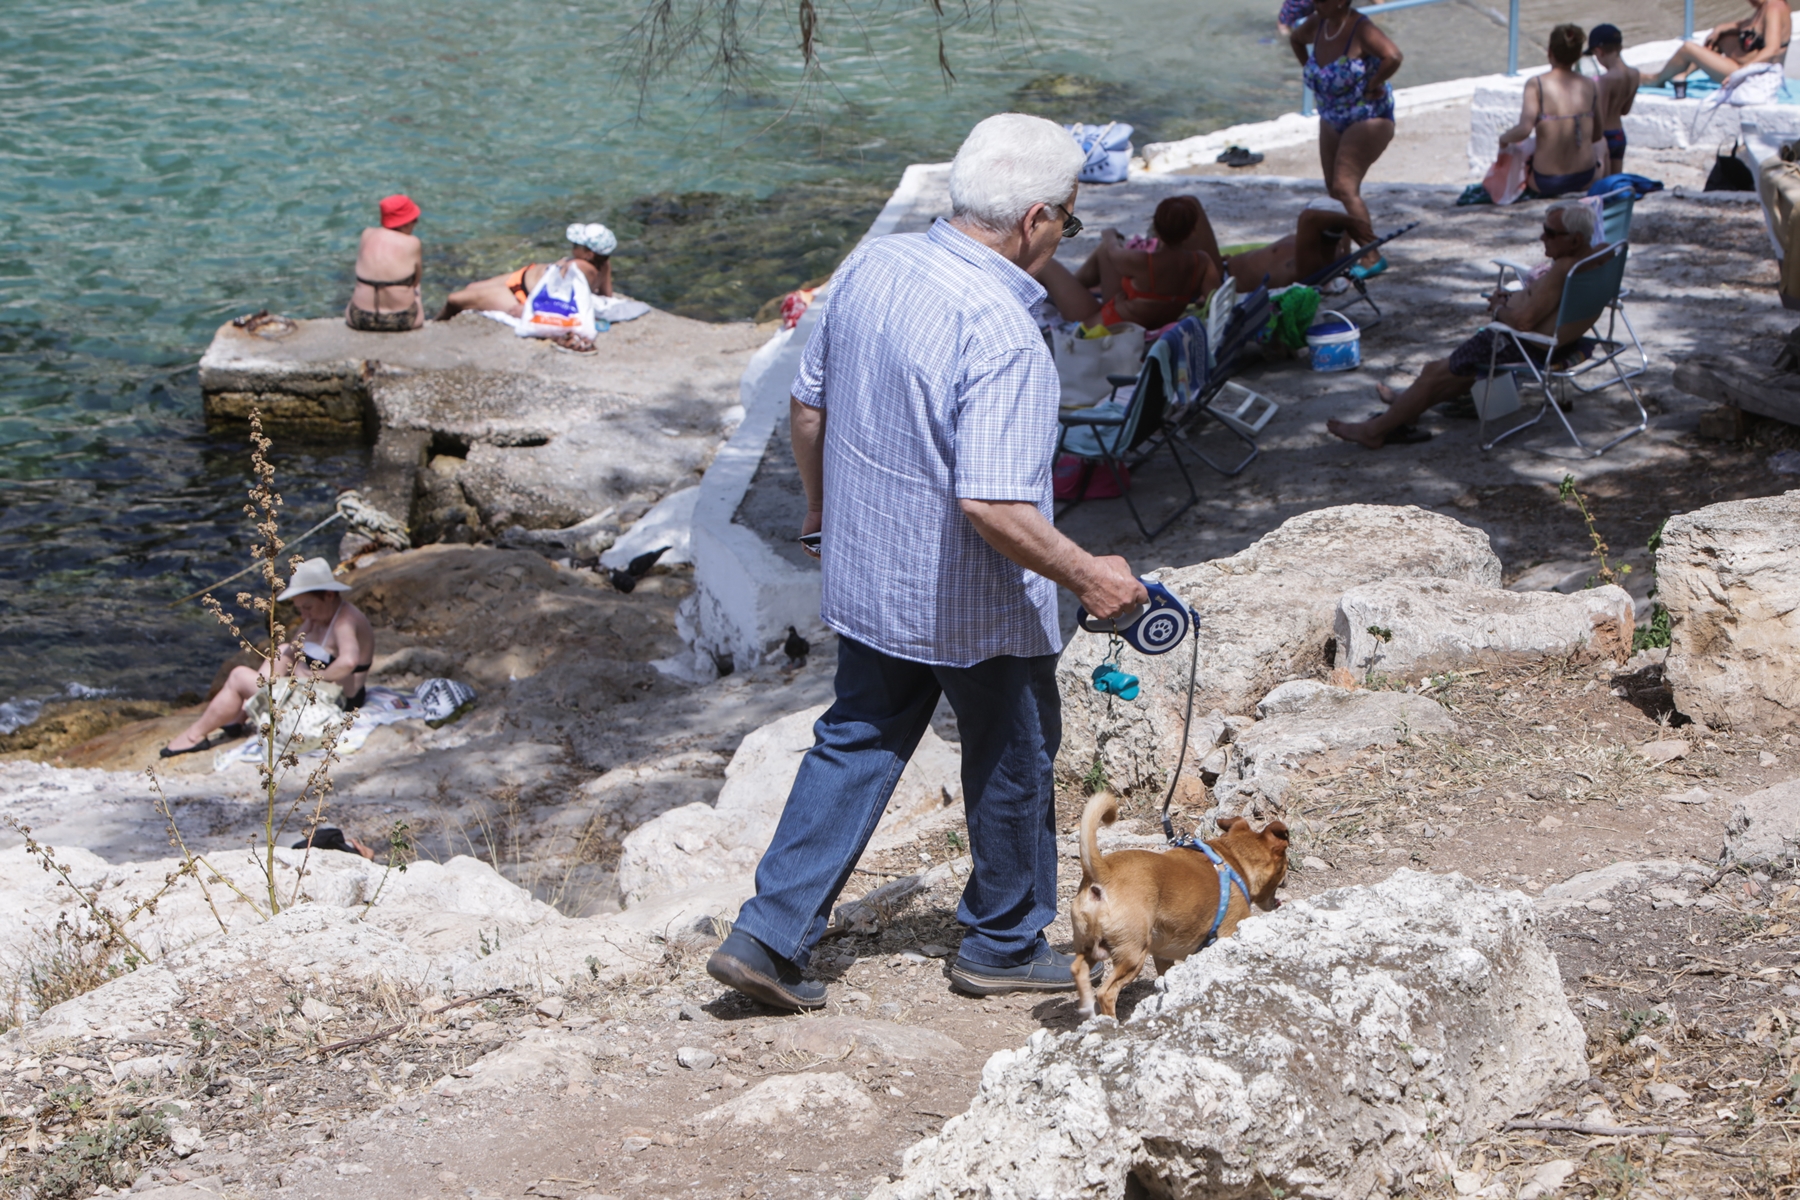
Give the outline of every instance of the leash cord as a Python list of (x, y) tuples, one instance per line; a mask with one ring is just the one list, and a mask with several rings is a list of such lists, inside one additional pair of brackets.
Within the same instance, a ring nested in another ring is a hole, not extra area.
[(1193, 644), (1185, 714), (1180, 749), (1171, 776), (1170, 784), (1162, 805), (1162, 826), (1168, 841), (1172, 844), (1176, 841), (1170, 816), (1170, 808), (1188, 747), (1195, 693), (1197, 688), (1197, 664), (1200, 629), (1196, 620), (1190, 632)]

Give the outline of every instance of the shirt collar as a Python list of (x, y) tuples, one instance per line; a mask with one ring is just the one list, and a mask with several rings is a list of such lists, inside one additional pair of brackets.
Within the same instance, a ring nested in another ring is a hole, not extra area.
[(1047, 296), (1047, 292), (1037, 281), (999, 254), (956, 228), (943, 218), (937, 218), (926, 235), (931, 242), (976, 266), (1006, 285), (1027, 308), (1031, 307)]

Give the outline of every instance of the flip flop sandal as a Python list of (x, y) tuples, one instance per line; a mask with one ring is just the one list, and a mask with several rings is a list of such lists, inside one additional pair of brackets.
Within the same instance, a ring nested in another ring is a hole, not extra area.
[(162, 758), (172, 758), (205, 750), (209, 748), (208, 742), (204, 740), (193, 746), (179, 750), (174, 750), (167, 746), (162, 747), (158, 755)]
[(1347, 273), (1350, 278), (1360, 281), (1365, 281), (1387, 272), (1389, 263), (1383, 254), (1374, 265), (1365, 267), (1360, 264), (1352, 266)]
[(1384, 445), (1406, 445), (1423, 443), (1432, 439), (1434, 435), (1431, 431), (1425, 430), (1416, 425), (1409, 425), (1400, 427), (1389, 433), (1384, 440)]
[(1217, 157), (1215, 161), (1233, 168), (1240, 168), (1260, 163), (1265, 160), (1262, 154), (1251, 151), (1246, 147), (1233, 145), (1229, 147)]
[(221, 727), (221, 732), (227, 740), (244, 738), (250, 733), (250, 725), (246, 722), (233, 722)]

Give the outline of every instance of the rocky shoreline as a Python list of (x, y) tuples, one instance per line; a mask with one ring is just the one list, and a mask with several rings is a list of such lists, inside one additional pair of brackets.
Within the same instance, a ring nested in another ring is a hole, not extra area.
[[(709, 981), (701, 965), (737, 913), (830, 685), (836, 642), (812, 627), (797, 659), (769, 635), (806, 608), (807, 566), (778, 555), (792, 475), (775, 454), (780, 361), (805, 337), (653, 314), (603, 335), (598, 357), (567, 356), (472, 315), (401, 338), (354, 335), (332, 320), (220, 332), (201, 374), (214, 419), (260, 410), (290, 427), (375, 441), (371, 501), (410, 524), (415, 548), (355, 556), (344, 577), (381, 638), (372, 682), (403, 688), (442, 675), (473, 685), (479, 703), (454, 723), (385, 725), (335, 768), (328, 818), (373, 846), (377, 857), (277, 849), (271, 880), (243, 844), (262, 819), (251, 767), (208, 755), (155, 758), (191, 710), (20, 746), (0, 760), (0, 810), (55, 846), (66, 886), (9, 832), (0, 851), (0, 976), (10, 1004), (0, 1048), (0, 1174), (37, 1200), (131, 1191), (164, 1200), (264, 1196), (808, 1197), (1206, 1194), (1698, 1197), (1793, 1183), (1800, 1165), (1786, 1143), (1800, 1023), (1800, 902), (1793, 560), (1800, 502), (1762, 461), (1787, 432), (1735, 449), (1697, 441), (1698, 405), (1672, 388), (1665, 351), (1777, 324), (1754, 209), (1674, 194), (1640, 211), (1646, 341), (1655, 341), (1651, 432), (1579, 468), (1530, 449), (1482, 459), (1447, 418), (1433, 446), (1371, 455), (1319, 439), (1368, 375), (1397, 376), (1465, 324), (1488, 270), (1468, 245), (1525, 240), (1537, 211), (1449, 212), (1449, 188), (1394, 185), (1377, 208), (1439, 222), (1396, 250), (1360, 378), (1321, 377), (1274, 358), (1251, 378), (1284, 403), (1263, 474), (1207, 483), (1202, 506), (1154, 546), (1137, 539), (1115, 504), (1087, 504), (1065, 524), (1075, 538), (1154, 571), (1201, 614), (1195, 718), (1174, 802), (1183, 832), (1235, 813), (1286, 820), (1295, 837), (1284, 908), (1246, 923), (1244, 936), (1125, 991), (1119, 1023), (1083, 1022), (1066, 996), (961, 999), (945, 988), (966, 853), (955, 720), (941, 710), (854, 876), (812, 970), (831, 987), (825, 1016), (777, 1018)], [(1067, 832), (1090, 791), (1108, 785), (1126, 800), (1106, 845), (1161, 845), (1154, 814), (1176, 759), (1189, 680), (1186, 653), (1132, 662), (1145, 695), (1129, 706), (1093, 692), (1099, 639), (1075, 637), (1059, 667), (1065, 717), (1056, 824)], [(1306, 195), (1289, 182), (1137, 179), (1088, 194), (1096, 223), (1134, 223), (1170, 188), (1202, 190), (1227, 237), (1290, 219)], [(659, 563), (623, 591), (589, 561), (666, 496), (699, 483), (690, 562)], [(1601, 587), (1581, 522), (1550, 497), (1572, 472), (1636, 573)], [(941, 170), (915, 167), (882, 228), (922, 228), (941, 204)], [(717, 569), (719, 546), (777, 559), (794, 577)], [(728, 640), (704, 627), (729, 602), (754, 611)], [(155, 895), (122, 951), (105, 926)], [(1659, 601), (1671, 644), (1636, 646)], [(1175, 481), (1147, 468), (1135, 485), (1159, 504)], [(150, 766), (188, 852), (172, 849)]]

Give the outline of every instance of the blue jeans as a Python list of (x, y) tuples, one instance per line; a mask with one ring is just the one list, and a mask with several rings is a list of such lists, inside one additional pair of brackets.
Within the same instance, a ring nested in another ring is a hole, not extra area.
[(957, 714), (962, 741), (962, 780), (973, 867), (957, 916), (968, 929), (960, 954), (970, 963), (1001, 968), (1029, 962), (1046, 948), (1041, 932), (1056, 916), (1057, 853), (1055, 840), (1053, 762), (1060, 743), (1060, 701), (1055, 682), (1056, 656), (997, 657), (966, 668), (935, 667), (893, 657), (840, 636), (835, 702), (815, 725), (815, 744), (803, 760), (770, 847), (756, 870), (757, 895), (744, 905), (735, 926), (802, 967), (827, 926), (831, 909), (885, 810), (903, 769), (927, 727), (941, 693)]

